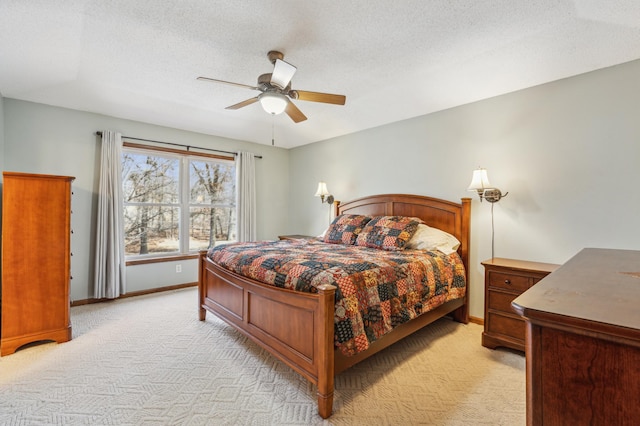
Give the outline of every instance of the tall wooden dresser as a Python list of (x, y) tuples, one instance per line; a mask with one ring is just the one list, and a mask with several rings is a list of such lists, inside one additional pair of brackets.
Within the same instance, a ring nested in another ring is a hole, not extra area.
[(69, 341), (72, 335), (69, 310), (70, 300), (71, 183), (74, 177), (3, 172), (2, 209), (2, 291), (0, 295), (0, 355), (11, 354), (26, 344), (39, 341), (55, 341), (59, 343)]
[(515, 309), (526, 320), (527, 406), (527, 425), (637, 425), (640, 417), (640, 250), (584, 249), (558, 269), (512, 302)]

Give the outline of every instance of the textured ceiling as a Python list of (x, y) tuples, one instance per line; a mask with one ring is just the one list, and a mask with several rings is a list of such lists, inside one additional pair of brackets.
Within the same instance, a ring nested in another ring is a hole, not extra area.
[[(640, 58), (640, 2), (636, 0), (429, 0), (355, 0), (285, 0), (225, 1), (202, 0), (0, 0), (0, 93), (6, 97), (82, 110), (203, 133), (269, 144), (274, 125), (276, 146), (293, 147), (421, 115)], [(269, 116), (257, 103), (232, 112), (223, 108), (259, 94), (246, 88), (196, 81), (199, 75), (255, 86), (258, 75), (273, 70), (265, 54), (270, 50), (280, 50), (297, 69), (291, 85), (295, 89), (343, 94), (347, 97), (346, 106), (294, 101), (309, 119), (296, 125), (285, 115)]]

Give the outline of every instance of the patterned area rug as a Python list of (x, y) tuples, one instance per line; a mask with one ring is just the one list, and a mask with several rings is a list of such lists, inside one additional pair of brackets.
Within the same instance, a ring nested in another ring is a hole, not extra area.
[(454, 425), (525, 425), (525, 361), (523, 355), (505, 350), (489, 350), (480, 345), (482, 327), (474, 324), (464, 325), (442, 319), (336, 377), (333, 415), (325, 421), (317, 415), (315, 387), (227, 325), (209, 314), (205, 323), (197, 319), (197, 291), (191, 288), (71, 308), (73, 340), (63, 344), (44, 344), (23, 349), (14, 354), (0, 358), (0, 425), (87, 425), (375, 425), (379, 424)]

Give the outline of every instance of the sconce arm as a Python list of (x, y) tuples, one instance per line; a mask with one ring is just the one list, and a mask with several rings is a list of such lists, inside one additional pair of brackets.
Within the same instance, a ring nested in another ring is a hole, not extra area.
[(482, 198), (486, 199), (488, 202), (493, 203), (497, 202), (502, 198), (506, 197), (509, 193), (507, 192), (503, 194), (499, 189), (495, 188), (490, 188), (492, 189), (488, 189), (484, 190), (481, 199), (482, 201)]

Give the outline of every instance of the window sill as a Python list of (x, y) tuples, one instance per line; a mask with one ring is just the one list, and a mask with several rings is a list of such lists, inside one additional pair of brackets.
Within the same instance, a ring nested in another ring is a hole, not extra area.
[(131, 266), (145, 264), (160, 263), (176, 261), (184, 260), (197, 259), (199, 254), (195, 253), (196, 254), (181, 255), (183, 254), (158, 257), (140, 259), (130, 260), (125, 261), (126, 266)]

